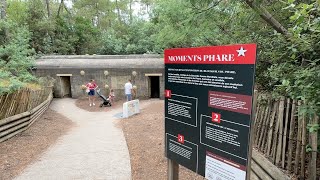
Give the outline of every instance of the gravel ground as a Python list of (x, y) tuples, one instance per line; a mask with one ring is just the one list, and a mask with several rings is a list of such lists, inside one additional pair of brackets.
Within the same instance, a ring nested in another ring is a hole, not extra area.
[(14, 137), (4, 142), (0, 143), (0, 180), (12, 179), (21, 173), (28, 165), (37, 160), (38, 157), (44, 152), (53, 144), (57, 141), (57, 139), (68, 132), (68, 131), (73, 125), (72, 121), (52, 110), (48, 109), (30, 128)]
[(100, 97), (96, 97), (95, 104), (95, 106), (91, 106), (90, 108), (89, 104), (88, 97), (84, 97), (86, 98), (77, 99), (76, 102), (76, 106), (84, 110), (91, 112), (107, 112), (108, 110), (117, 108), (122, 107), (122, 106), (125, 101), (123, 100), (117, 101), (113, 103), (111, 107), (108, 106), (104, 107), (100, 107), (98, 106), (102, 103), (102, 99), (101, 101)]
[[(148, 180), (152, 179), (159, 180), (163, 180), (167, 179), (167, 161), (164, 155), (164, 101), (156, 101), (146, 108), (141, 110), (141, 113), (128, 119), (123, 119), (119, 122), (122, 128), (128, 145), (130, 156), (131, 162), (132, 176), (133, 180)], [(180, 167), (179, 173), (180, 179), (187, 180), (200, 180), (205, 179), (201, 176), (197, 175), (193, 172), (181, 166)]]

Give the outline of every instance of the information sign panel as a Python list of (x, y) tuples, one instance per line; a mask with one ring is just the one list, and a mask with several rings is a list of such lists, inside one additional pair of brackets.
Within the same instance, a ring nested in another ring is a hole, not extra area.
[(165, 50), (165, 126), (166, 154), (167, 158), (171, 159), (208, 179), (229, 179), (227, 180), (245, 179), (247, 170), (249, 148), (250, 130), (252, 115), (252, 109), (254, 78), (256, 55), (256, 44), (240, 44), (238, 45), (205, 47), (193, 48), (169, 49)]

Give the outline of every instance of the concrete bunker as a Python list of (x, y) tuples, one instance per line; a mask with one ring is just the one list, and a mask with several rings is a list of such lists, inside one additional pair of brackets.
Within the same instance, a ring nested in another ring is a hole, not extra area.
[(111, 89), (113, 89), (117, 99), (124, 99), (124, 84), (130, 79), (132, 80), (132, 84), (137, 87), (136, 92), (136, 97), (140, 99), (157, 98), (163, 98), (164, 86), (164, 67), (163, 58), (158, 55), (57, 55), (55, 56), (43, 56), (36, 60), (36, 68), (33, 72), (38, 76), (50, 76), (56, 79), (54, 86), (54, 97), (60, 98), (67, 97), (77, 98), (86, 96), (85, 90), (81, 88), (84, 85), (91, 79), (95, 79), (95, 80), (101, 91), (104, 95), (108, 95)]

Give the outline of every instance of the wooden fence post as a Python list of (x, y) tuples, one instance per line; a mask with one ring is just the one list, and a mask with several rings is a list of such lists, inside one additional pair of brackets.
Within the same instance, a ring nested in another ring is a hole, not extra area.
[(303, 115), (302, 120), (302, 127), (301, 127), (302, 129), (301, 134), (302, 132), (302, 136), (301, 141), (302, 139), (301, 148), (301, 165), (300, 174), (301, 176), (299, 177), (304, 179), (305, 175), (305, 164), (306, 148), (306, 143), (307, 133), (306, 129), (307, 131), (307, 126), (306, 115)]
[[(298, 174), (299, 167), (299, 163), (301, 158), (300, 158), (301, 142), (301, 129), (302, 131), (301, 124), (301, 117), (298, 113), (298, 125), (297, 142), (296, 149), (295, 160), (294, 173), (297, 174)], [(301, 104), (301, 100), (298, 101), (298, 105), (299, 111), (300, 111), (302, 103)]]
[(279, 128), (278, 140), (278, 144), (276, 152), (276, 158), (275, 163), (278, 167), (280, 164), (278, 163), (280, 163), (282, 152), (282, 147), (283, 131), (283, 125), (284, 109), (284, 105), (285, 97), (281, 97), (280, 101), (279, 110), (278, 118)]
[(292, 170), (292, 162), (293, 146), (293, 136), (295, 129), (295, 121), (296, 105), (297, 101), (295, 100), (293, 100), (290, 119), (290, 125), (289, 138), (288, 151), (289, 149), (288, 155), (288, 159), (287, 170), (290, 171)]
[[(317, 136), (319, 132), (317, 131), (315, 131), (309, 134), (311, 142), (310, 142), (312, 150), (311, 154), (310, 167), (309, 176), (309, 180), (316, 180), (317, 172), (317, 151), (318, 141)], [(317, 116), (315, 116), (312, 124), (318, 124), (319, 122), (319, 117)]]
[(283, 144), (282, 159), (282, 166), (281, 166), (284, 170), (285, 166), (286, 152), (287, 138), (288, 122), (289, 117), (290, 103), (290, 98), (287, 98), (286, 112), (285, 121), (284, 133), (283, 138)]
[(273, 135), (274, 121), (274, 120), (276, 113), (278, 108), (277, 108), (279, 103), (277, 99), (274, 103), (273, 108), (272, 114), (271, 116), (269, 130), (268, 135), (267, 150), (267, 155), (270, 156), (271, 156), (272, 142), (273, 137), (274, 139)]

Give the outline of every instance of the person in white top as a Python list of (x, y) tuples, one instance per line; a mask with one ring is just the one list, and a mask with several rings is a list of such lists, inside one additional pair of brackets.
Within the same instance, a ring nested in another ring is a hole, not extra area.
[(124, 89), (125, 87), (125, 93), (127, 100), (127, 101), (131, 101), (132, 99), (132, 87), (131, 80), (127, 80), (129, 81), (125, 84)]

